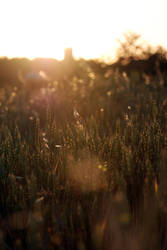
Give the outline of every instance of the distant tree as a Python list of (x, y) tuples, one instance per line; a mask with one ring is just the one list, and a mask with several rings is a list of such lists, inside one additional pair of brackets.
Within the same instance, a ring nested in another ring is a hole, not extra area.
[(124, 34), (122, 39), (118, 39), (118, 41), (120, 45), (117, 51), (117, 56), (118, 60), (127, 59), (138, 59), (145, 58), (147, 54), (150, 54), (152, 49), (151, 48), (151, 47), (145, 44), (141, 41), (141, 37), (140, 35), (133, 32), (124, 33)]
[(118, 40), (120, 45), (120, 46), (117, 51), (117, 61), (113, 64), (112, 65), (112, 69), (117, 71), (121, 73), (125, 72), (129, 76), (134, 73), (138, 75), (140, 80), (150, 79), (157, 79), (165, 85), (166, 85), (167, 79), (166, 75), (167, 71), (167, 52), (164, 48), (160, 46), (156, 47), (151, 47), (151, 46), (147, 44), (142, 42), (141, 39), (140, 35), (137, 34), (132, 32), (131, 32), (124, 34), (123, 38)]

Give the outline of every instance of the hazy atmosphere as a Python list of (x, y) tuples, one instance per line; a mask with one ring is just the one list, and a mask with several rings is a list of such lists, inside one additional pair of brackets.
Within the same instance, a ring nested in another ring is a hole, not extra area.
[(0, 168), (0, 250), (167, 250), (167, 35), (166, 31), (167, 17), (167, 1), (143, 0), (110, 1), (48, 0), (0, 0)]
[(26, 57), (30, 58), (39, 57), (50, 57), (62, 59), (65, 47), (73, 47), (73, 52), (75, 57), (91, 58), (106, 57), (104, 58), (114, 57), (116, 48), (118, 47), (117, 39), (121, 37), (124, 32), (131, 31), (140, 34), (143, 40), (154, 46), (160, 45), (167, 46), (167, 35), (166, 31), (167, 17), (166, 13), (167, 7), (167, 0), (142, 0), (138, 1), (130, 0), (119, 0), (115, 1), (111, 0), (84, 0), (73, 0), (69, 1), (65, 0), (28, 0), (6, 0), (0, 2), (0, 29), (1, 33), (0, 52), (0, 56), (17, 57)]

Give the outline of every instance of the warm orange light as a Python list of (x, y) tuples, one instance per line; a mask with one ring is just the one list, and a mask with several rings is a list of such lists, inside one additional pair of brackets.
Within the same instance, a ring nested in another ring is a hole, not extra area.
[(144, 39), (157, 43), (161, 40), (163, 44), (167, 43), (167, 36), (165, 32), (167, 19), (165, 11), (167, 7), (167, 3), (163, 0), (147, 1), (141, 0), (140, 3), (136, 0), (129, 0), (125, 1), (119, 0), (115, 1), (107, 0), (84, 0), (86, 1), (78, 0), (28, 0), (6, 0), (0, 2), (0, 33), (1, 37), (0, 46), (0, 56), (7, 56), (11, 57), (18, 56), (20, 57), (25, 56), (30, 58), (39, 57), (55, 57), (58, 59), (62, 59), (64, 55), (64, 47), (73, 47), (73, 52), (75, 57), (84, 57), (86, 58), (99, 57), (105, 54), (112, 55), (118, 45), (116, 40), (126, 31), (131, 30), (142, 35)]

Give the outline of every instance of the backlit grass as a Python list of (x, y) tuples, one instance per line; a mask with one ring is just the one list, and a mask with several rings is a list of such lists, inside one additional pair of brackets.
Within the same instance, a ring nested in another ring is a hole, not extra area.
[(166, 167), (167, 139), (166, 125), (167, 113), (167, 104), (166, 89), (156, 80), (147, 85), (135, 76), (129, 79), (123, 75), (115, 73), (108, 77), (100, 73), (90, 72), (85, 65), (80, 64), (80, 76), (67, 77), (62, 80), (48, 83), (46, 87), (31, 89), (29, 85), (16, 84), (2, 88), (0, 94), (0, 219), (0, 241), (1, 249), (104, 249), (166, 249), (167, 243), (166, 237), (167, 229), (166, 205), (167, 191), (166, 181), (167, 173)]

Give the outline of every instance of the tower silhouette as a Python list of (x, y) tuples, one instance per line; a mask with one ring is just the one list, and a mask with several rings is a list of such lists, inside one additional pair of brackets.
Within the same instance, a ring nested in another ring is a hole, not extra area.
[(64, 60), (68, 62), (72, 61), (73, 59), (73, 57), (72, 48), (65, 48), (64, 51)]

